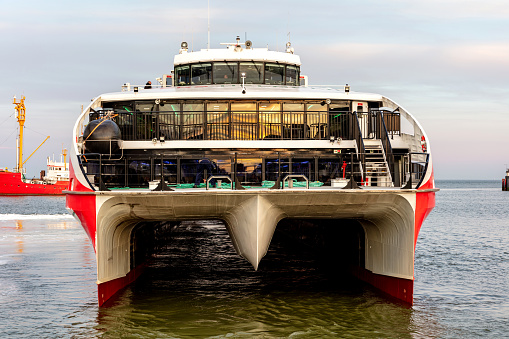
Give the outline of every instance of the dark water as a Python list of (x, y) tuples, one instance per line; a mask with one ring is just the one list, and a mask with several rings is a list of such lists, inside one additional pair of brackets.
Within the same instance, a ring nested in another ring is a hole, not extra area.
[(82, 228), (65, 212), (63, 197), (0, 197), (0, 337), (25, 338), (167, 338), (284, 337), (307, 338), (329, 337), (422, 338), (506, 337), (509, 332), (509, 211), (509, 192), (501, 192), (498, 181), (443, 182), (437, 184), (442, 189), (437, 195), (437, 206), (424, 224), (418, 241), (415, 262), (416, 277), (413, 308), (389, 301), (370, 287), (338, 275), (306, 249), (293, 247), (276, 236), (267, 255), (262, 261), (258, 272), (235, 254), (224, 227), (216, 222), (186, 223), (175, 234), (175, 240), (147, 270), (146, 277), (127, 289), (108, 307), (98, 309), (96, 302), (96, 271), (94, 251)]

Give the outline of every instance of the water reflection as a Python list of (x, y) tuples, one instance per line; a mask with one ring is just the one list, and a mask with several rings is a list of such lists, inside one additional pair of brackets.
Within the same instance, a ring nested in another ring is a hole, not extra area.
[(387, 300), (371, 288), (336, 271), (330, 263), (325, 263), (311, 251), (290, 243), (279, 235), (275, 235), (267, 256), (263, 259), (257, 272), (235, 253), (224, 227), (209, 221), (206, 225), (184, 224), (168, 247), (147, 270), (145, 276), (128, 288), (108, 307), (99, 309), (97, 329), (109, 337), (125, 336), (162, 337), (243, 337), (247, 336), (276, 337), (411, 337), (417, 332), (412, 320), (413, 310)]

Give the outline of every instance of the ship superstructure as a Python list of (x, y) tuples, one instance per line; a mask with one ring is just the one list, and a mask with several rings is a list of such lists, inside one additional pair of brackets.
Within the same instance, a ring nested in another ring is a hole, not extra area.
[(94, 99), (79, 117), (75, 126), (70, 159), (70, 181), (67, 204), (89, 235), (96, 252), (99, 300), (100, 305), (137, 277), (160, 237), (174, 222), (199, 219), (220, 219), (224, 221), (236, 251), (257, 269), (277, 227), (288, 227), (297, 239), (304, 233), (321, 233), (320, 243), (313, 244), (340, 253), (337, 260), (341, 267), (348, 266), (355, 275), (397, 298), (412, 303), (414, 253), (418, 234), (423, 221), (434, 206), (435, 189), (429, 141), (423, 129), (409, 112), (385, 96), (351, 91), (348, 85), (337, 88), (307, 86), (307, 77), (300, 74), (301, 61), (289, 43), (284, 53), (254, 48), (251, 42), (242, 43), (238, 39), (224, 48), (190, 52), (184, 42), (174, 61), (174, 71), (158, 79), (159, 85), (147, 87), (124, 84), (121, 92), (103, 94)]

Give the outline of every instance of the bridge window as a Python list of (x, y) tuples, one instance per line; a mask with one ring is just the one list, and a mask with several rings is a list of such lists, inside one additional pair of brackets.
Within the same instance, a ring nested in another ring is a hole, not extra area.
[(280, 85), (284, 84), (285, 78), (285, 65), (277, 64), (266, 63), (265, 66), (265, 84)]
[(286, 85), (293, 86), (298, 86), (299, 84), (299, 68), (295, 66), (287, 65), (286, 68)]
[(229, 84), (238, 83), (238, 62), (215, 62), (213, 65), (214, 83), (219, 84)]
[(295, 65), (289, 65), (274, 63), (268, 63), (253, 61), (244, 61), (240, 62), (232, 61), (223, 61), (221, 62), (213, 62), (192, 64), (175, 66), (175, 86), (199, 85), (220, 84), (237, 84), (243, 82), (239, 76), (241, 73), (245, 73), (245, 84), (262, 84), (277, 85), (300, 86), (300, 67)]
[(179, 66), (175, 67), (175, 81), (177, 86), (189, 85), (190, 81), (190, 66), (188, 65), (181, 65), (183, 66)]
[(212, 80), (212, 64), (210, 63), (204, 63), (200, 64), (195, 64), (191, 66), (191, 84), (194, 85), (206, 85), (211, 84)]
[(241, 62), (240, 65), (240, 69), (239, 74), (245, 73), (246, 78), (245, 79), (245, 84), (262, 84), (263, 82), (263, 74), (264, 66), (262, 62)]

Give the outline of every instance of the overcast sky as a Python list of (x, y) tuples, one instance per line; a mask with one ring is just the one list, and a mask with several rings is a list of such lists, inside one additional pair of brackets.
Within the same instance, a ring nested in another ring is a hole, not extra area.
[[(378, 93), (388, 96), (414, 115), (427, 132), (432, 149), (436, 179), (501, 179), (509, 162), (509, 4), (506, 0), (443, 0), (277, 1), (210, 1), (211, 48), (221, 48), (220, 42), (234, 42), (236, 36), (252, 40), (254, 46), (282, 51), (289, 38), (302, 62), (302, 73), (308, 75), (310, 84), (350, 84), (353, 90)], [(0, 163), (0, 167), (14, 168), (16, 160), (16, 122), (12, 97), (26, 95), (27, 119), (25, 133), (25, 159), (48, 135), (52, 136), (26, 164), (29, 177), (38, 176), (41, 169), (45, 169), (45, 158), (53, 154), (58, 157), (62, 146), (70, 148), (72, 128), (83, 104), (85, 108), (92, 98), (102, 93), (120, 91), (122, 83), (142, 84), (172, 71), (173, 56), (184, 39), (194, 51), (207, 47), (207, 0), (169, 1), (70, 1), (0, 0)]]

